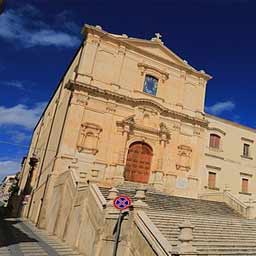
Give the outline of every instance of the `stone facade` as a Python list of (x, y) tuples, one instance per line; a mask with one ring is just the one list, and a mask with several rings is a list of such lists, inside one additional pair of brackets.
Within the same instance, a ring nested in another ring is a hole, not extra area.
[[(53, 219), (62, 221), (69, 206), (59, 211), (58, 208), (63, 200), (72, 201), (78, 193), (68, 182), (64, 187), (64, 176), (70, 174), (70, 180), (79, 181), (79, 184), (96, 183), (102, 186), (111, 186), (122, 184), (125, 180), (146, 183), (158, 190), (172, 195), (196, 198), (212, 192), (221, 192), (228, 190), (245, 203), (256, 196), (256, 189), (253, 185), (256, 179), (255, 144), (255, 130), (209, 115), (204, 113), (204, 103), (207, 81), (212, 78), (203, 71), (198, 71), (165, 47), (158, 34), (150, 40), (130, 38), (125, 35), (117, 35), (106, 32), (100, 27), (86, 25), (83, 30), (84, 40), (59, 84), (35, 129), (27, 159), (36, 158), (36, 162), (26, 161), (23, 166), (20, 182), (20, 194), (26, 195), (29, 190), (30, 199), (22, 206), (22, 215), (28, 217), (34, 222), (63, 237), (68, 236), (72, 241), (72, 231), (62, 230), (63, 226), (56, 224)], [(209, 147), (211, 133), (218, 137), (218, 147)], [(249, 153), (243, 149), (245, 143), (249, 146)], [(209, 186), (209, 174), (213, 183)], [(65, 199), (63, 195), (70, 195)]]

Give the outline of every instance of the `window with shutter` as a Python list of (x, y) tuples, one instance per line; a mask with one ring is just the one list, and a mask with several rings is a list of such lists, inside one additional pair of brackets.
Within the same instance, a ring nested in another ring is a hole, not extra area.
[(242, 192), (244, 193), (248, 193), (248, 179), (244, 178), (242, 178)]
[(215, 134), (210, 134), (210, 142), (209, 146), (210, 148), (219, 149), (220, 147), (220, 141), (221, 137), (219, 135)]
[(208, 188), (216, 188), (216, 173), (213, 172), (209, 172), (208, 175)]

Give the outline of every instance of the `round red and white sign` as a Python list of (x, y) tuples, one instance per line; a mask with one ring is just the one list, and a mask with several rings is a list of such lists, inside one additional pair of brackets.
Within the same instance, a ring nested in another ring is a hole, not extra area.
[(120, 210), (124, 210), (128, 208), (129, 208), (129, 205), (130, 207), (132, 202), (131, 198), (125, 195), (121, 195), (117, 197), (116, 197), (113, 202), (114, 207)]

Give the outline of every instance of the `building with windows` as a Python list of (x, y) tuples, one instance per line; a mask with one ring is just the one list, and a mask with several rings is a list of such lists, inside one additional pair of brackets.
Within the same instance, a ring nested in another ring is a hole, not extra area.
[[(256, 163), (255, 130), (205, 113), (204, 104), (207, 82), (211, 77), (202, 70), (198, 71), (166, 47), (159, 34), (150, 40), (132, 38), (125, 35), (117, 35), (106, 32), (99, 26), (86, 25), (83, 30), (84, 40), (66, 71), (34, 130), (33, 137), (27, 159), (23, 165), (20, 182), (20, 194), (30, 199), (21, 206), (22, 214), (49, 231), (65, 239), (83, 251), (88, 250), (83, 247), (87, 238), (82, 236), (73, 241), (75, 229), (80, 226), (73, 221), (78, 217), (79, 207), (85, 204), (83, 198), (88, 194), (80, 192), (90, 184), (96, 184), (101, 187), (111, 187), (126, 184), (142, 184), (146, 187), (170, 195), (197, 199), (201, 198), (222, 201), (226, 192), (233, 198), (232, 204), (243, 210), (248, 202), (252, 202), (256, 195)], [(74, 227), (71, 231), (65, 223), (71, 223)], [(100, 195), (96, 188), (92, 195)], [(103, 200), (102, 196), (98, 196), (98, 201)], [(255, 214), (250, 210), (250, 216)], [(90, 235), (85, 228), (85, 234)]]

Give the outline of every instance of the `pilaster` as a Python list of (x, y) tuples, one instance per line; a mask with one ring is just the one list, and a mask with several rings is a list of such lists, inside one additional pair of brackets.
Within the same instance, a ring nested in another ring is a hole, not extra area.
[(97, 52), (100, 42), (100, 38), (98, 35), (88, 34), (87, 37), (86, 41), (84, 42), (84, 46), (82, 49), (81, 57), (79, 65), (77, 69), (77, 81), (85, 83), (90, 84), (93, 78), (93, 69), (96, 57)]

